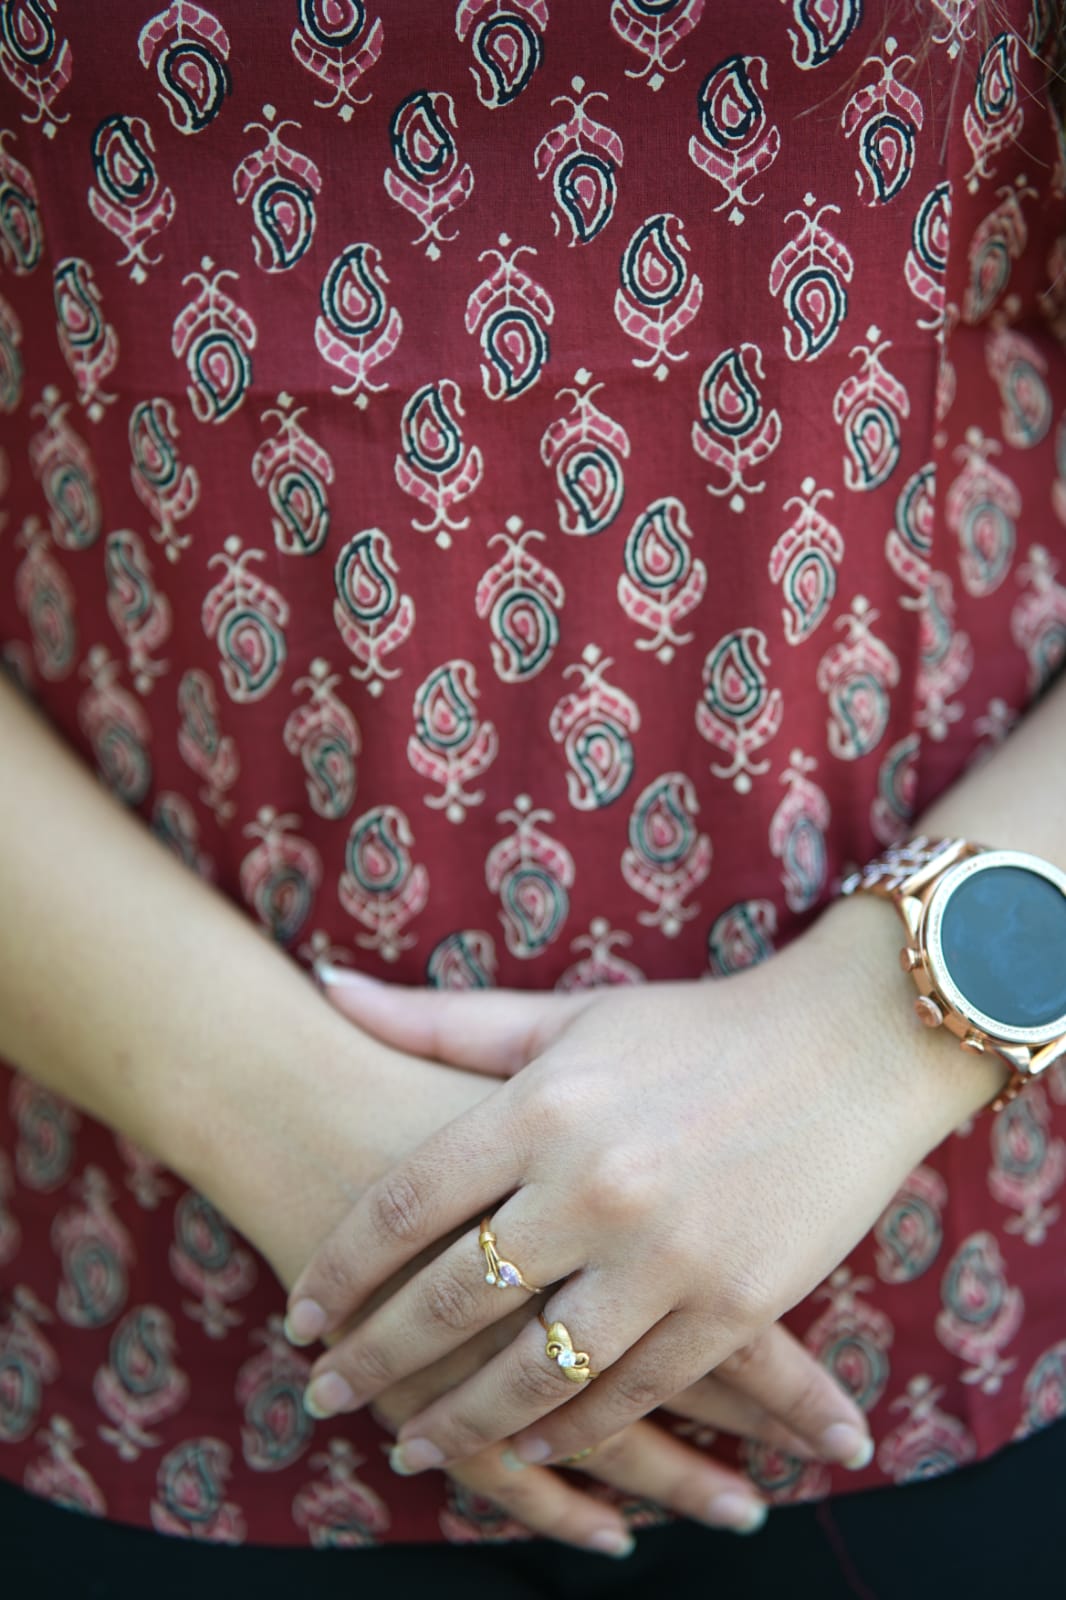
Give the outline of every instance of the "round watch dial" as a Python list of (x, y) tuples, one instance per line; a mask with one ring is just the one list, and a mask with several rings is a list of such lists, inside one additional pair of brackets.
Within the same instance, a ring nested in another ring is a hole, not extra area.
[(950, 1004), (981, 1030), (1011, 1041), (1040, 1044), (1066, 1031), (1066, 876), (1044, 860), (1018, 852), (992, 851), (966, 860), (950, 870), (935, 890), (926, 913), (925, 935), (931, 976)]

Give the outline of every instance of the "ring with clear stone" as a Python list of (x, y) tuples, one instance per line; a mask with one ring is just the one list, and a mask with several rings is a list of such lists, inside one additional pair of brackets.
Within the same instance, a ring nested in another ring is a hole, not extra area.
[(558, 1321), (549, 1324), (541, 1313), (539, 1319), (547, 1334), (546, 1351), (548, 1358), (555, 1361), (566, 1378), (575, 1383), (582, 1384), (598, 1376), (591, 1368), (589, 1354), (575, 1350), (571, 1336), (565, 1325)]
[(526, 1280), (518, 1267), (512, 1262), (501, 1258), (496, 1248), (496, 1236), (491, 1230), (489, 1217), (481, 1222), (478, 1244), (485, 1258), (485, 1282), (500, 1288), (519, 1287), (531, 1293), (544, 1292)]

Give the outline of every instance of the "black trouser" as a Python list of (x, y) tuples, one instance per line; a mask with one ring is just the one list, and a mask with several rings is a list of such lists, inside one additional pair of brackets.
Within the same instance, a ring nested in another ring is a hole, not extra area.
[(540, 1540), (500, 1546), (424, 1545), (348, 1551), (208, 1546), (119, 1525), (60, 1509), (0, 1481), (0, 1591), (7, 1600), (289, 1600), (459, 1600), (538, 1600), (542, 1597), (618, 1596), (633, 1600), (854, 1600), (1062, 1600), (1066, 1593), (1066, 1420), (974, 1467), (923, 1483), (854, 1494), (817, 1505), (774, 1509), (762, 1531), (744, 1538), (681, 1523), (639, 1534), (636, 1555), (618, 1562)]

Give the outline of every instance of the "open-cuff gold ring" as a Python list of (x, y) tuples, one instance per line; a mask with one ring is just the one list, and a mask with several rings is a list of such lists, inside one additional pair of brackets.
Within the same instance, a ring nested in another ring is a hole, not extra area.
[(501, 1258), (496, 1248), (496, 1236), (491, 1230), (489, 1218), (484, 1218), (481, 1224), (478, 1244), (485, 1257), (485, 1281), (499, 1288), (519, 1287), (530, 1293), (542, 1293), (541, 1289), (526, 1280), (520, 1270), (513, 1262)]

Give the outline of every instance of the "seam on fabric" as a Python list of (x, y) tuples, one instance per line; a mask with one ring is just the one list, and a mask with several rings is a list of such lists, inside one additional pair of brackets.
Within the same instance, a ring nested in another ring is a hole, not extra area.
[(836, 1561), (840, 1575), (858, 1600), (879, 1600), (878, 1596), (870, 1589), (856, 1569), (842, 1532), (835, 1520), (829, 1500), (817, 1504), (815, 1508), (815, 1518), (823, 1533), (832, 1554)]

